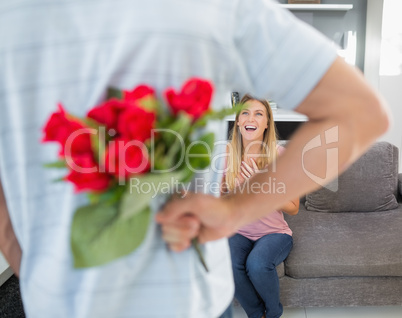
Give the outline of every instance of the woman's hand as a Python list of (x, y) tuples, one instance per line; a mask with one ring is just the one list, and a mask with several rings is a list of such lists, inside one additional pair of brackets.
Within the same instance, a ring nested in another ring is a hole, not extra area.
[(246, 180), (250, 178), (255, 174), (260, 172), (260, 171), (254, 159), (250, 159), (251, 163), (251, 166), (244, 161), (243, 160), (240, 169), (241, 167), (241, 176)]

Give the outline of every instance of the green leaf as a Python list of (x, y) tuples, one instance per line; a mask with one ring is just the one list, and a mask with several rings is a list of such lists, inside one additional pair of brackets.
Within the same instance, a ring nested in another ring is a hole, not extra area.
[(65, 181), (65, 177), (58, 177), (60, 178), (53, 179), (52, 182), (56, 183), (60, 182), (64, 182)]
[(90, 138), (91, 146), (93, 153), (100, 166), (104, 166), (105, 164), (104, 159), (105, 161), (104, 153), (105, 155), (106, 147), (106, 140), (105, 129), (98, 129), (96, 134), (90, 134)]
[(193, 141), (189, 147), (187, 155), (188, 157), (188, 162), (193, 169), (200, 170), (207, 168), (210, 164), (212, 154), (214, 146), (214, 139), (215, 141), (214, 133), (209, 133), (204, 135), (197, 141)]
[(121, 199), (122, 196), (126, 189), (126, 187), (117, 185), (114, 185), (105, 192), (97, 193), (99, 192), (91, 192), (87, 193), (87, 196), (91, 204), (96, 204), (102, 202), (109, 204), (113, 204), (118, 203)]
[[(94, 154), (96, 160), (103, 159), (106, 146), (106, 143), (112, 138), (107, 134), (107, 130), (105, 125), (94, 120), (90, 118), (86, 117), (87, 118), (79, 119), (84, 126), (89, 128), (92, 131), (89, 133), (90, 137), (91, 148)], [(104, 162), (100, 162), (101, 166)]]
[(193, 247), (194, 248), (196, 252), (199, 257), (201, 263), (206, 271), (207, 272), (209, 272), (205, 259), (202, 252), (197, 238), (193, 238), (191, 242)]
[(145, 208), (149, 206), (151, 200), (160, 193), (172, 193), (176, 182), (181, 182), (186, 179), (191, 171), (184, 169), (166, 173), (151, 173), (138, 177), (130, 178), (129, 187), (123, 195), (120, 207), (121, 219), (127, 219), (139, 213)]
[(117, 88), (109, 87), (107, 91), (107, 99), (115, 98), (120, 100), (123, 99), (123, 92)]
[(90, 203), (92, 204), (96, 204), (100, 202), (101, 201), (100, 196), (100, 194), (98, 193), (88, 193), (87, 196), (89, 200)]
[(211, 151), (212, 152), (214, 147), (215, 137), (214, 133), (208, 133), (200, 137), (200, 142), (201, 141), (207, 144)]
[(88, 127), (96, 129), (99, 129), (99, 127), (106, 127), (106, 125), (104, 124), (102, 124), (91, 118), (87, 117), (82, 119), (83, 123)]
[(138, 100), (139, 105), (144, 109), (148, 111), (157, 113), (159, 112), (161, 108), (160, 104), (157, 99), (150, 95), (147, 96)]
[(94, 205), (89, 205), (79, 208), (76, 212), (73, 219), (71, 231), (71, 244), (74, 261), (74, 267), (79, 268), (98, 266), (109, 262), (117, 258), (127, 255), (135, 250), (143, 241), (147, 232), (150, 221), (150, 211), (149, 207), (134, 215), (129, 218), (125, 219), (119, 217), (118, 212), (117, 205), (98, 204)]
[(164, 159), (166, 150), (166, 146), (165, 143), (161, 142), (157, 142), (153, 149), (151, 149), (151, 161), (153, 164), (153, 168), (157, 171), (163, 170), (167, 170), (168, 168), (165, 164)]
[(74, 115), (70, 113), (66, 112), (66, 118), (72, 121), (79, 123), (83, 126), (86, 127), (86, 120), (80, 117)]
[(65, 160), (60, 160), (55, 162), (44, 164), (45, 169), (46, 168), (66, 168), (67, 166), (67, 164)]
[(167, 115), (163, 117), (159, 119), (158, 117), (158, 121), (155, 123), (155, 127), (158, 128), (166, 128), (172, 124), (175, 120), (175, 117), (174, 117), (170, 115)]
[(176, 118), (172, 121), (163, 127), (159, 127), (161, 135), (165, 143), (170, 146), (177, 142), (180, 137), (184, 138), (188, 135), (191, 125), (192, 120), (190, 116), (184, 112), (180, 112)]
[(168, 151), (164, 159), (164, 165), (169, 168), (176, 167), (178, 164), (180, 167), (180, 163), (181, 162), (177, 163), (178, 158), (182, 158), (181, 154), (184, 149), (185, 142), (188, 138), (189, 133), (192, 119), (187, 113), (181, 112), (178, 116), (175, 122), (171, 125), (168, 128), (173, 137), (173, 143), (168, 145)]

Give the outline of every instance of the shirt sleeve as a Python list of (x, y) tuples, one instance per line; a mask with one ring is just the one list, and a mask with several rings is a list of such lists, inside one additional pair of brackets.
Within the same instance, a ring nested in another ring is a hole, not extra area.
[[(235, 29), (235, 41), (238, 57), (243, 63), (242, 73), (238, 72), (235, 76), (247, 76), (247, 86), (256, 97), (274, 100), (281, 108), (292, 109), (299, 105), (316, 85), (334, 61), (337, 55), (334, 45), (323, 35), (311, 26), (296, 18), (292, 13), (270, 0), (250, 0), (248, 1), (240, 1)], [(239, 90), (242, 94), (242, 88), (239, 86)]]

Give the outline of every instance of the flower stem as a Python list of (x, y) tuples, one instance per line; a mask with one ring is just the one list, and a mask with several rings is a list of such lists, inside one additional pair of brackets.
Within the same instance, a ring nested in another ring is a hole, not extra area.
[(192, 246), (193, 246), (195, 250), (198, 255), (201, 262), (206, 271), (206, 272), (210, 272), (209, 271), (204, 258), (201, 251), (198, 240), (199, 239), (195, 238), (193, 239), (192, 240)]

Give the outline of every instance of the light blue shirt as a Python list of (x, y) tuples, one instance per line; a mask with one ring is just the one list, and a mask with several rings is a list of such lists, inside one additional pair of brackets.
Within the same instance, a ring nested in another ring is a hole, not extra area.
[[(50, 318), (84, 318), (152, 317), (213, 318), (219, 316), (229, 304), (233, 296), (233, 285), (229, 252), (226, 239), (206, 244), (203, 249), (211, 272), (204, 271), (193, 249), (180, 253), (169, 252), (160, 236), (160, 230), (153, 222), (143, 244), (137, 251), (101, 267), (77, 270), (73, 268), (70, 246), (70, 226), (74, 210), (85, 202), (85, 196), (74, 194), (71, 184), (51, 182), (61, 176), (63, 172), (43, 168), (43, 164), (54, 160), (57, 155), (57, 145), (40, 144), (41, 130), (50, 113), (54, 111), (58, 102), (62, 102), (68, 111), (80, 116), (103, 100), (107, 86), (129, 89), (141, 83), (151, 84), (160, 93), (169, 86), (178, 88), (190, 77), (197, 76), (212, 80), (215, 86), (213, 105), (217, 108), (230, 106), (230, 91), (249, 92), (257, 96), (275, 100), (283, 108), (294, 108), (306, 97), (327, 70), (336, 56), (333, 48), (318, 32), (299, 22), (289, 13), (270, 1), (256, 0), (149, 0), (145, 1), (123, 0), (64, 0), (56, 1), (30, 0), (12, 1), (2, 0), (0, 4), (0, 174), (12, 222), (23, 251), (20, 278), (22, 296), (27, 317)], [(215, 132), (219, 140), (226, 140), (226, 124), (210, 124), (208, 129)], [(210, 181), (220, 180), (216, 173), (208, 176)], [(154, 214), (159, 205), (154, 201)]]

